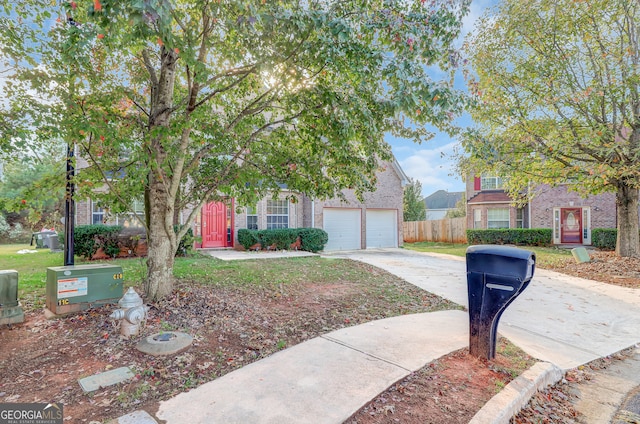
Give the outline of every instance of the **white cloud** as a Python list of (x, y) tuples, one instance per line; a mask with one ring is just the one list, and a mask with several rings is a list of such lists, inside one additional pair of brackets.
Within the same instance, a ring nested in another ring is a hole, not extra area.
[(441, 189), (449, 191), (464, 191), (465, 187), (460, 177), (454, 174), (455, 162), (452, 158), (457, 142), (451, 142), (447, 144), (439, 147), (427, 148), (424, 146), (416, 145), (414, 149), (404, 146), (393, 150), (403, 170), (409, 177), (420, 181), (423, 189), (422, 194), (427, 196), (436, 191)]

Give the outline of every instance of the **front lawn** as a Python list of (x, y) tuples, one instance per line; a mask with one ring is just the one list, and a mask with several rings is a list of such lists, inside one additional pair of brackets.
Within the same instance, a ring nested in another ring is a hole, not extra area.
[[(536, 254), (536, 266), (542, 268), (554, 268), (563, 263), (568, 259), (572, 257), (570, 249), (551, 247), (521, 246), (516, 246), (519, 248), (532, 251)], [(467, 249), (470, 246), (466, 244), (440, 243), (432, 242), (417, 242), (415, 243), (404, 243), (403, 247), (409, 250), (424, 252), (439, 253), (447, 254), (464, 257)]]

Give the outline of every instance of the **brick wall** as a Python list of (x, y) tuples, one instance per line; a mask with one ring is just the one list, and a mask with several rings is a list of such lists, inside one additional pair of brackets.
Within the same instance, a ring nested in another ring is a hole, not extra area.
[(551, 187), (544, 185), (538, 186), (534, 191), (535, 195), (531, 202), (531, 210), (532, 228), (552, 228), (553, 212), (554, 207), (566, 208), (573, 207), (589, 207), (591, 210), (591, 228), (616, 228), (616, 216), (615, 193), (604, 193), (583, 198), (576, 192), (569, 191), (569, 185), (566, 184), (555, 187)]

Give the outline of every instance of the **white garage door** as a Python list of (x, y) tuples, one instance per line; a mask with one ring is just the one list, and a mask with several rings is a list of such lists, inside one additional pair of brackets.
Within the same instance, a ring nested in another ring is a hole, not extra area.
[(397, 234), (397, 210), (366, 210), (366, 248), (373, 248), (398, 247)]
[(323, 228), (328, 234), (328, 241), (324, 249), (325, 251), (336, 250), (346, 250), (361, 249), (361, 209), (323, 208)]

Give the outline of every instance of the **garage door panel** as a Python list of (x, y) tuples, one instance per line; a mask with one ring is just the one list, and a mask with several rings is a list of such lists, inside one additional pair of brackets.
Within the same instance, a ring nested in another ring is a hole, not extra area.
[(366, 248), (379, 248), (398, 247), (397, 234), (397, 209), (390, 210), (367, 210), (366, 215)]
[(324, 249), (325, 251), (336, 250), (352, 250), (361, 248), (361, 209), (332, 208), (323, 208), (323, 228), (328, 234), (328, 241)]

